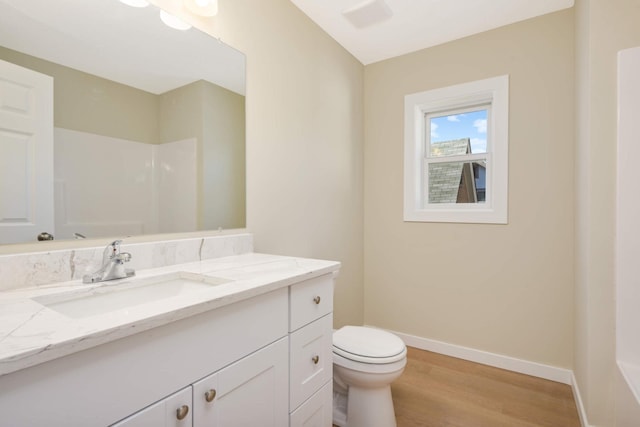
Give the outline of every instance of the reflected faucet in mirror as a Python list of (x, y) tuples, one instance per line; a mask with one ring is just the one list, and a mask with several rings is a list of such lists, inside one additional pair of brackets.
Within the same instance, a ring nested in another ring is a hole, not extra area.
[(124, 267), (124, 263), (131, 261), (131, 254), (127, 252), (121, 252), (120, 249), (121, 240), (115, 240), (106, 247), (103, 253), (102, 266), (95, 273), (83, 276), (83, 283), (93, 283), (106, 281), (130, 277), (135, 275), (135, 271)]

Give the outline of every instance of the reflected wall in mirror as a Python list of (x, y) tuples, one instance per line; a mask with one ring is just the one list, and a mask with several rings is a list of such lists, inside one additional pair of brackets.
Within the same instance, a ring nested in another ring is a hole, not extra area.
[[(159, 10), (153, 6), (133, 9), (117, 0), (0, 0), (0, 74), (0, 130), (0, 244), (36, 241), (37, 234), (46, 230), (60, 240), (80, 235), (91, 238), (245, 227), (245, 55), (198, 30), (178, 31), (165, 26), (159, 19)], [(29, 116), (47, 108), (24, 73), (53, 77), (53, 123), (51, 131), (41, 130), (42, 119)]]

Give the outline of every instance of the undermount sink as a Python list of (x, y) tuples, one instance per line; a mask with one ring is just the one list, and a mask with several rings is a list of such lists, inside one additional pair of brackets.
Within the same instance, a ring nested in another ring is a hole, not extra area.
[(128, 279), (117, 284), (109, 284), (105, 281), (102, 286), (88, 290), (77, 290), (54, 295), (43, 296), (33, 298), (34, 301), (62, 314), (74, 318), (82, 318), (104, 314), (145, 304), (209, 290), (218, 285), (228, 283), (232, 280), (186, 272), (177, 272), (148, 278)]

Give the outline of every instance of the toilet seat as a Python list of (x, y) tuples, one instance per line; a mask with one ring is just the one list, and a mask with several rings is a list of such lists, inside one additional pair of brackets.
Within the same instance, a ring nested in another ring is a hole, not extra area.
[(357, 362), (369, 364), (388, 364), (400, 361), (406, 358), (406, 347), (403, 341), (395, 335), (385, 331), (366, 327), (350, 326), (346, 326), (334, 332), (333, 337), (333, 352), (345, 359)]

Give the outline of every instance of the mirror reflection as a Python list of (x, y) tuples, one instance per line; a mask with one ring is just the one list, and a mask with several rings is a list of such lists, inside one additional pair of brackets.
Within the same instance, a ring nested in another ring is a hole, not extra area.
[[(132, 8), (116, 0), (89, 2), (85, 0), (0, 0), (0, 175), (0, 244), (35, 241), (38, 234), (46, 231), (58, 240), (84, 236), (88, 238), (245, 227), (245, 56), (195, 28), (181, 32), (164, 26), (155, 7)], [(41, 117), (49, 101), (53, 104), (51, 118)], [(47, 101), (46, 79), (52, 79), (51, 100)]]

